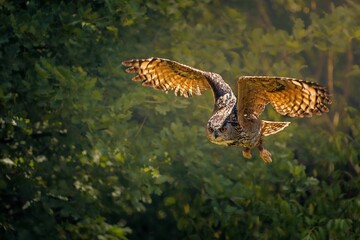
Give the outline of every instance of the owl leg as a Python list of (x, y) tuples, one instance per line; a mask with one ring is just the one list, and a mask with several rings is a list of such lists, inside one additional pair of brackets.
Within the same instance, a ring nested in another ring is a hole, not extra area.
[(259, 154), (263, 161), (267, 164), (271, 163), (272, 162), (271, 153), (262, 146), (262, 145), (261, 143), (258, 147), (259, 151)]
[(252, 157), (251, 153), (250, 148), (243, 148), (242, 153), (243, 157), (248, 158), (248, 159), (252, 158)]

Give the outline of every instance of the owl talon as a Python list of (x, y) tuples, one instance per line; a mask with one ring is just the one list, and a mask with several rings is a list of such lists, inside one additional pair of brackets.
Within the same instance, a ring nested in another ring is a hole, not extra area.
[(242, 153), (243, 157), (247, 158), (248, 159), (252, 158), (251, 152), (249, 148), (246, 148), (242, 150)]
[(261, 149), (259, 149), (259, 153), (262, 160), (267, 164), (271, 163), (272, 162), (271, 153), (267, 150), (263, 148)]

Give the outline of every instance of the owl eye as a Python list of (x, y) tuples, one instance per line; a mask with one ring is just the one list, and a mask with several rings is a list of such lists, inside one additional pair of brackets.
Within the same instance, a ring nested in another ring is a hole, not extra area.
[(211, 127), (208, 127), (208, 131), (211, 133), (215, 132), (213, 131), (215, 130)]
[(221, 133), (226, 131), (227, 129), (227, 127), (223, 127), (219, 129), (221, 130), (220, 131)]

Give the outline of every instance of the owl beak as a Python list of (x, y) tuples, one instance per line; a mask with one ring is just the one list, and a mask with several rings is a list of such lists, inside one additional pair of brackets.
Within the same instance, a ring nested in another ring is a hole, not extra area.
[(218, 131), (215, 130), (213, 133), (215, 139), (219, 136)]

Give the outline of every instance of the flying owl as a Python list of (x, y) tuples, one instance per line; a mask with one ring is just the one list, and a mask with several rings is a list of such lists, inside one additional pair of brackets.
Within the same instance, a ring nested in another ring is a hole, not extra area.
[(237, 80), (238, 90), (236, 97), (229, 85), (225, 82), (219, 74), (200, 70), (171, 60), (153, 57), (148, 59), (135, 59), (122, 62), (127, 68), (125, 72), (138, 74), (132, 80), (142, 82), (142, 85), (166, 92), (174, 90), (175, 95), (180, 94), (180, 96), (188, 97), (201, 94), (208, 89), (212, 90), (215, 102), (213, 112), (206, 125), (206, 136), (213, 143), (221, 145), (242, 147), (242, 153), (245, 158), (252, 158), (251, 149), (257, 147), (262, 160), (266, 163), (272, 163), (271, 153), (263, 147), (263, 138), (283, 130), (291, 122), (279, 122), (260, 120), (259, 116), (264, 110), (266, 105), (270, 103), (278, 113), (292, 117), (300, 117), (318, 115), (329, 110), (326, 104), (331, 104), (328, 91), (323, 87), (316, 83), (292, 78), (271, 76), (242, 76)]

